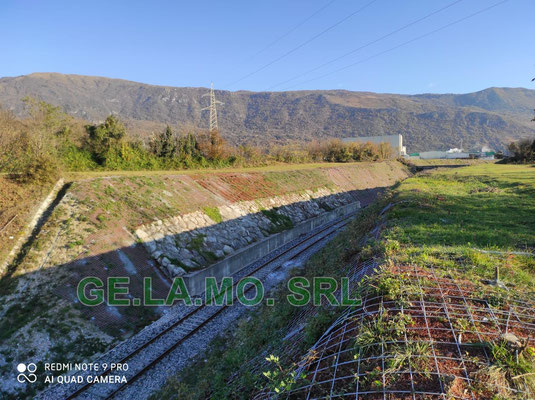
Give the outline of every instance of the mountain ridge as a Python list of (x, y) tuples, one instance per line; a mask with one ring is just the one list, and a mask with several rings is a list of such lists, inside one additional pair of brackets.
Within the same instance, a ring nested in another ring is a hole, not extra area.
[[(535, 89), (491, 87), (477, 92), (461, 94), (438, 94), (428, 93), (408, 95), (340, 90), (311, 90), (280, 92), (224, 91), (216, 89), (216, 97), (225, 104), (219, 110), (219, 122), (221, 133), (232, 143), (250, 143), (260, 145), (337, 137), (380, 135), (402, 133), (409, 151), (455, 147), (462, 141), (469, 148), (477, 148), (484, 145), (503, 150), (509, 141), (521, 137), (535, 135), (535, 124), (530, 123), (532, 110), (535, 106)], [(166, 123), (178, 127), (204, 128), (207, 124), (207, 113), (200, 110), (207, 106), (208, 99), (200, 97), (209, 90), (202, 87), (176, 87), (147, 84), (122, 79), (58, 73), (34, 73), (34, 74), (0, 78), (0, 105), (11, 110), (18, 115), (24, 115), (23, 97), (30, 95), (64, 108), (67, 113), (92, 122), (102, 121), (110, 113), (118, 114), (140, 137), (145, 137), (152, 131), (161, 129)]]

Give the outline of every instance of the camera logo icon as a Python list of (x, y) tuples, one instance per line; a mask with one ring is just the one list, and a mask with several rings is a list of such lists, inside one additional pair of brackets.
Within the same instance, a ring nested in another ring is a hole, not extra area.
[(33, 373), (37, 371), (37, 367), (35, 363), (23, 364), (25, 363), (19, 363), (17, 366), (17, 370), (19, 373), (17, 376), (17, 381), (21, 383), (28, 382), (28, 383), (32, 383), (36, 382), (37, 378), (36, 374)]

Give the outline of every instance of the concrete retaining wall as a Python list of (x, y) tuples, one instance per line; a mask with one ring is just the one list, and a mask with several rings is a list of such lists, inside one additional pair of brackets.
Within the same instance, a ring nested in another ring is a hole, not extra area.
[[(252, 200), (232, 202), (212, 208), (209, 216), (205, 209), (160, 220), (138, 227), (135, 233), (155, 260), (170, 277), (183, 276), (189, 271), (196, 271), (210, 266), (216, 261), (221, 260), (254, 243), (264, 240), (272, 234), (272, 230), (279, 228), (274, 224), (277, 216), (289, 218), (293, 226), (345, 205), (355, 202), (355, 197), (348, 191), (334, 192), (331, 188), (321, 187), (313, 191), (308, 190)], [(262, 211), (273, 211), (271, 218)]]
[(324, 213), (316, 217), (305, 221), (297, 225), (291, 229), (271, 236), (261, 241), (248, 246), (221, 261), (216, 263), (205, 269), (187, 274), (183, 276), (184, 281), (188, 289), (190, 295), (199, 295), (204, 292), (205, 278), (210, 277), (215, 277), (219, 283), (223, 277), (231, 276), (255, 261), (287, 243), (312, 230), (322, 225), (349, 214), (356, 212), (360, 207), (360, 202), (357, 201), (340, 207), (332, 211)]

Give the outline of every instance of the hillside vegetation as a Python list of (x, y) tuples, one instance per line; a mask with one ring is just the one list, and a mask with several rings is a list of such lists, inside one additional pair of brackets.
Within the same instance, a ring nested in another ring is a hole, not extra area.
[[(535, 91), (519, 88), (489, 88), (479, 92), (459, 95), (449, 94), (396, 95), (337, 90), (278, 92), (215, 91), (217, 98), (225, 104), (218, 109), (221, 134), (233, 144), (252, 144), (259, 145), (328, 139), (338, 137), (383, 135), (402, 133), (409, 152), (459, 147), (462, 139), (464, 148), (479, 149), (485, 144), (497, 150), (503, 150), (511, 139), (535, 134), (535, 128), (529, 124), (531, 110), (535, 101)], [(71, 115), (94, 123), (102, 121), (112, 112), (126, 121), (129, 128), (145, 140), (151, 131), (162, 131), (167, 123), (173, 127), (202, 128), (207, 126), (207, 111), (201, 112), (208, 99), (200, 97), (209, 89), (157, 86), (122, 80), (87, 76), (41, 73), (0, 79), (0, 103), (20, 116), (25, 111), (21, 98), (32, 96), (62, 107)]]
[(211, 168), (267, 165), (276, 163), (337, 162), (364, 161), (381, 161), (395, 157), (393, 150), (388, 143), (343, 143), (337, 139), (321, 142), (316, 141), (304, 146), (275, 146), (260, 148), (244, 145), (236, 147), (228, 144), (218, 131), (189, 131), (175, 132), (168, 126), (145, 142), (135, 138), (116, 115), (110, 114), (103, 123), (91, 124), (69, 116), (59, 107), (27, 96), (24, 100), (28, 117), (18, 118), (11, 112), (0, 108), (0, 172), (7, 172), (9, 177), (21, 183), (32, 183), (47, 184), (58, 178), (62, 171), (123, 170), (171, 170), (213, 167)]

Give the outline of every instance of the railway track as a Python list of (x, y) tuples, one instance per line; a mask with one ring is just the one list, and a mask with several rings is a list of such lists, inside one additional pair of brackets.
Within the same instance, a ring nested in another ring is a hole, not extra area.
[[(81, 384), (73, 391), (61, 397), (54, 397), (67, 400), (88, 398), (109, 399), (113, 398), (128, 386), (135, 382), (176, 349), (197, 334), (203, 328), (231, 306), (226, 305), (216, 306), (191, 306), (191, 310), (162, 329), (147, 340), (116, 360), (108, 362), (128, 365), (128, 371), (119, 373), (127, 378), (127, 383), (100, 385), (96, 383), (87, 383)], [(265, 257), (256, 265), (257, 261), (238, 273), (236, 278), (242, 278), (238, 275), (248, 276), (252, 275), (263, 281), (267, 275), (280, 267), (280, 266), (263, 273), (265, 268), (285, 256), (294, 259), (345, 226), (355, 214), (354, 213), (322, 226), (286, 248), (276, 250)], [(104, 377), (115, 372), (110, 367), (98, 374), (99, 377)], [(255, 287), (251, 286), (244, 292), (247, 293)], [(235, 279), (233, 283), (235, 287), (240, 279)], [(45, 391), (44, 399), (53, 398), (47, 396)]]

